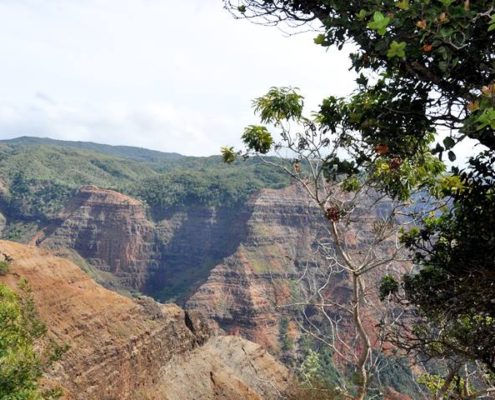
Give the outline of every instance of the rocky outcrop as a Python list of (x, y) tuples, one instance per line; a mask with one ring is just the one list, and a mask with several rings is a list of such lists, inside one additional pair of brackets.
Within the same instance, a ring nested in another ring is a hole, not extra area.
[(54, 342), (68, 349), (45, 375), (46, 385), (61, 385), (67, 399), (165, 399), (169, 400), (196, 399), (263, 399), (276, 398), (287, 385), (287, 371), (259, 346), (236, 337), (211, 337), (205, 324), (197, 314), (189, 314), (175, 305), (161, 305), (148, 298), (133, 300), (104, 289), (93, 281), (70, 261), (53, 256), (47, 250), (0, 240), (0, 252), (11, 259), (10, 270), (0, 281), (15, 289), (20, 278), (25, 278), (30, 284), (39, 315), (49, 328), (48, 337)]
[[(247, 223), (247, 234), (234, 254), (226, 259), (212, 270), (208, 279), (190, 298), (187, 303), (187, 308), (198, 310), (216, 322), (216, 326), (235, 334), (240, 334), (272, 350), (278, 350), (279, 324), (282, 310), (276, 308), (289, 303), (294, 299), (294, 286), (305, 266), (313, 265), (321, 261), (314, 248), (316, 239), (325, 234), (325, 223), (316, 208), (298, 187), (292, 186), (281, 190), (262, 190), (250, 200), (247, 207), (250, 211), (250, 218)], [(342, 280), (337, 277), (332, 285), (337, 288)]]
[(74, 249), (85, 259), (102, 270), (110, 273), (118, 279), (118, 286), (140, 290), (145, 286), (153, 266), (153, 249), (154, 241), (153, 226), (146, 217), (145, 208), (141, 202), (137, 200), (114, 191), (101, 189), (94, 186), (83, 186), (61, 213), (58, 220), (54, 222), (36, 235), (32, 242), (43, 247), (54, 248), (64, 247)]
[[(259, 400), (273, 400), (279, 398), (284, 398), (282, 389), (286, 384), (284, 378), (281, 385), (280, 378), (286, 376), (286, 370), (279, 363), (274, 363), (273, 359), (263, 348), (258, 345), (235, 336), (226, 336), (212, 338), (203, 346), (185, 355), (177, 356), (161, 371), (159, 389), (155, 390), (166, 394), (166, 399), (196, 400), (201, 399), (215, 399), (230, 400), (234, 399)], [(188, 388), (187, 392), (184, 388)]]
[[(249, 200), (250, 217), (247, 223), (247, 233), (235, 253), (213, 268), (207, 281), (196, 290), (186, 303), (186, 308), (200, 311), (213, 321), (212, 328), (219, 329), (248, 338), (277, 353), (282, 347), (282, 336), (295, 343), (300, 332), (293, 322), (287, 325), (287, 315), (292, 321), (295, 314), (290, 314), (290, 310), (303, 308), (309, 293), (313, 294), (312, 302), (324, 299), (329, 304), (350, 305), (352, 293), (351, 283), (344, 269), (332, 267), (338, 257), (332, 238), (328, 222), (317, 207), (311, 201), (302, 188), (294, 185), (280, 190), (264, 189)], [(382, 214), (389, 203), (378, 206), (368, 207), (367, 203), (373, 203), (372, 197), (354, 211), (355, 221), (343, 234), (348, 249), (356, 258), (361, 257), (363, 246), (374, 237), (372, 232), (377, 215)], [(354, 327), (349, 314), (335, 306), (330, 312), (340, 323), (340, 332), (345, 337), (354, 337)], [(364, 306), (364, 324), (371, 327), (376, 325), (380, 306)], [(306, 311), (316, 326), (324, 326), (323, 316), (308, 305)], [(383, 272), (377, 269), (365, 275), (369, 286), (375, 287)], [(379, 304), (375, 289), (368, 296), (372, 304)], [(387, 252), (394, 247), (385, 242), (378, 251)], [(323, 242), (327, 250), (326, 255), (318, 249)], [(302, 304), (295, 308), (291, 304)], [(284, 318), (286, 326), (281, 325)]]

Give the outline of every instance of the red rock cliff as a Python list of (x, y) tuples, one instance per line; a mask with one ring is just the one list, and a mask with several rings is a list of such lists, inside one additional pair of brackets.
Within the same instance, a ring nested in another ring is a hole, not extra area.
[(84, 258), (97, 266), (101, 270), (109, 272), (118, 278), (120, 285), (125, 288), (142, 289), (149, 275), (149, 270), (153, 255), (153, 225), (147, 220), (144, 205), (137, 200), (114, 191), (101, 189), (94, 186), (83, 186), (60, 215), (60, 222), (46, 228), (35, 240), (38, 245), (55, 248), (64, 247), (74, 249)]
[(0, 241), (0, 253), (12, 259), (9, 274), (0, 277), (0, 281), (15, 289), (19, 278), (26, 278), (32, 288), (35, 302), (41, 318), (49, 327), (49, 336), (59, 344), (66, 344), (70, 347), (45, 375), (46, 382), (64, 387), (66, 399), (97, 400), (154, 399), (177, 400), (240, 398), (258, 400), (274, 396), (286, 387), (287, 371), (257, 345), (235, 337), (211, 337), (201, 318), (194, 314), (188, 314), (175, 305), (160, 305), (149, 299), (132, 300), (105, 289), (98, 285), (70, 261), (53, 256), (45, 250), (11, 242)]

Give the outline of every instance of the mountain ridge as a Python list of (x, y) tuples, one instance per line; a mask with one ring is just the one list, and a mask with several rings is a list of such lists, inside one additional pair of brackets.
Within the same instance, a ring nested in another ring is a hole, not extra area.
[(166, 152), (134, 146), (102, 144), (100, 143), (88, 141), (71, 141), (55, 139), (47, 137), (21, 136), (10, 139), (4, 139), (0, 140), (0, 144), (29, 145), (38, 145), (45, 144), (76, 148), (80, 149), (93, 150), (110, 155), (114, 155), (138, 161), (143, 160), (156, 158), (157, 159), (168, 159), (172, 160), (182, 158), (187, 156), (174, 152)]

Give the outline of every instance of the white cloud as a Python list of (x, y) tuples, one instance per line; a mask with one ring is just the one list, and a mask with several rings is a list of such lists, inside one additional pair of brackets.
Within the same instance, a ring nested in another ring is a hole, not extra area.
[(262, 94), (272, 85), (297, 85), (306, 96), (308, 108), (314, 109), (323, 96), (331, 94), (346, 95), (353, 87), (352, 74), (346, 70), (350, 64), (345, 53), (328, 52), (312, 43), (313, 33), (287, 37), (278, 30), (235, 20), (223, 9), (221, 0), (192, 0), (181, 2), (166, 0), (43, 0), (4, 1), (0, 2), (0, 51), (2, 55), (0, 70), (0, 138), (24, 135), (48, 136), (55, 138), (141, 146), (193, 155), (216, 154), (221, 144), (236, 144), (243, 126), (255, 120), (251, 111), (251, 99)]

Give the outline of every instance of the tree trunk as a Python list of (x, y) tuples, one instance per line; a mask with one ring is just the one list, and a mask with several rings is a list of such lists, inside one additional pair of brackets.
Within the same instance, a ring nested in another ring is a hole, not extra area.
[(355, 325), (357, 329), (360, 340), (361, 349), (357, 365), (357, 372), (359, 381), (358, 388), (358, 392), (355, 398), (357, 400), (364, 400), (367, 393), (369, 381), (369, 372), (367, 369), (366, 364), (369, 358), (371, 350), (371, 343), (368, 335), (362, 323), (361, 317), (360, 290), (362, 277), (355, 273), (352, 274), (353, 284), (353, 316)]

